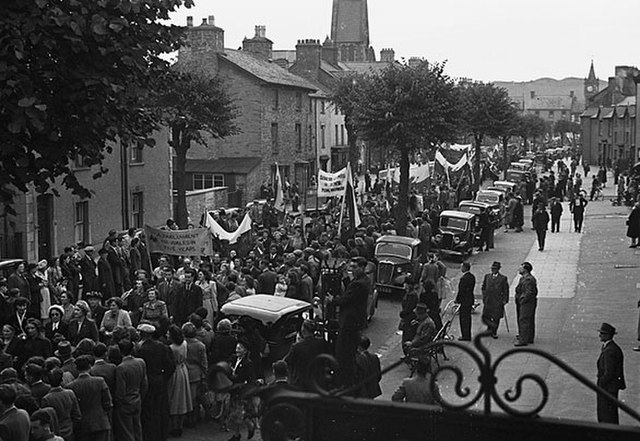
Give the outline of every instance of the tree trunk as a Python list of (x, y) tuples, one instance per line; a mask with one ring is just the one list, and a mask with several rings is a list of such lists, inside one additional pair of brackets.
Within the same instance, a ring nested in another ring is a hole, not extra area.
[(503, 161), (504, 165), (503, 174), (503, 178), (506, 182), (507, 178), (507, 172), (509, 164), (509, 159), (508, 144), (509, 136), (505, 136), (502, 138), (503, 146)]
[(357, 136), (355, 132), (354, 127), (350, 124), (344, 123), (347, 131), (349, 151), (349, 160), (351, 164), (352, 170), (357, 176), (359, 172), (358, 168), (359, 152), (357, 148)]
[(525, 151), (528, 151), (528, 140), (527, 136), (523, 136), (524, 146)]
[(400, 180), (399, 187), (398, 204), (395, 215), (396, 215), (396, 233), (401, 236), (406, 236), (406, 231), (408, 216), (409, 182), (409, 174), (410, 170), (409, 157), (409, 149), (403, 146), (400, 150)]
[(186, 204), (186, 154), (190, 145), (189, 141), (184, 139), (184, 132), (177, 128), (172, 129), (173, 146), (176, 153), (175, 184), (175, 188), (177, 193), (177, 197), (174, 215), (174, 219), (181, 229), (186, 229), (188, 222), (188, 214)]
[(475, 151), (475, 161), (473, 166), (474, 174), (474, 190), (476, 191), (480, 188), (481, 182), (481, 171), (480, 167), (481, 157), (481, 144), (483, 139), (482, 135), (474, 135)]

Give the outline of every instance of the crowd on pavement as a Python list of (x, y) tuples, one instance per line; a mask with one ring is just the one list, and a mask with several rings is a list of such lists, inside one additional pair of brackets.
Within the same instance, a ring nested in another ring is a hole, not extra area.
[[(358, 201), (362, 223), (357, 229), (341, 219), (341, 206), (332, 198), (323, 209), (304, 214), (296, 208), (297, 187), (290, 191), (293, 213), (276, 212), (272, 197), (263, 205), (256, 201), (247, 209), (254, 227), (234, 245), (215, 239), (212, 257), (150, 255), (143, 232), (132, 228), (125, 232), (110, 231), (99, 246), (75, 243), (54, 259), (19, 263), (13, 272), (0, 280), (0, 323), (2, 330), (0, 357), (0, 439), (4, 441), (35, 439), (93, 440), (163, 440), (170, 436), (180, 437), (184, 427), (193, 427), (204, 419), (217, 418), (235, 441), (245, 432), (250, 439), (258, 428), (261, 405), (256, 398), (247, 398), (247, 390), (267, 383), (265, 372), (274, 371), (273, 389), (286, 386), (311, 391), (308, 368), (315, 355), (332, 351), (331, 346), (321, 338), (314, 322), (303, 322), (299, 339), (287, 356), (270, 367), (262, 364), (268, 347), (254, 320), (246, 318), (233, 323), (220, 312), (225, 303), (259, 293), (319, 303), (322, 266), (332, 260), (345, 261), (342, 294), (326, 300), (340, 306), (339, 328), (333, 351), (341, 366), (340, 381), (346, 388), (370, 378), (354, 395), (372, 398), (379, 396), (379, 360), (368, 352), (370, 341), (362, 332), (366, 325), (366, 301), (371, 285), (365, 270), (367, 261), (374, 261), (375, 242), (382, 234), (393, 234), (398, 192), (390, 185), (367, 175)], [(420, 239), (424, 268), (417, 283), (407, 281), (400, 326), (408, 350), (429, 343), (442, 325), (440, 305), (446, 268), (431, 249), (431, 236), (437, 231), (439, 213), (472, 196), (470, 182), (463, 177), (453, 188), (443, 180), (410, 190), (407, 235)], [(523, 231), (523, 205), (531, 204), (541, 252), (549, 219), (546, 206), (551, 205), (552, 232), (558, 231), (558, 203), (568, 199), (575, 223), (575, 231), (580, 233), (586, 200), (575, 158), (568, 167), (559, 161), (557, 181), (553, 172), (538, 179), (535, 174), (520, 183), (516, 194), (508, 194), (505, 229)], [(519, 329), (518, 346), (534, 343), (536, 289), (531, 266), (525, 261), (516, 295)], [(483, 281), (484, 320), (496, 336), (509, 289), (497, 261)], [(469, 340), (474, 280), (466, 261), (456, 301), (460, 306), (461, 340)], [(411, 401), (414, 395), (433, 402), (433, 397), (403, 381), (393, 399)], [(237, 215), (216, 211), (215, 220), (228, 231), (238, 228)], [(415, 382), (428, 377), (428, 365), (420, 361)], [(170, 218), (165, 228), (180, 228)], [(486, 241), (487, 251), (494, 241)]]

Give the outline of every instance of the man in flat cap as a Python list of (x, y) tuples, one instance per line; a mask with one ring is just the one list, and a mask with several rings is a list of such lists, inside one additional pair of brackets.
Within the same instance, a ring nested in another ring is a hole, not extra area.
[(492, 332), (492, 337), (497, 339), (497, 332), (501, 319), (504, 315), (504, 305), (508, 303), (509, 293), (509, 284), (506, 276), (500, 274), (501, 262), (494, 261), (491, 266), (491, 272), (485, 275), (483, 281), (481, 288), (484, 307), (482, 314), (482, 320)]
[[(613, 341), (613, 337), (616, 333), (616, 328), (607, 323), (602, 323), (599, 333), (600, 340), (602, 344), (601, 352), (597, 361), (597, 385), (617, 399), (619, 390), (624, 390), (626, 387), (624, 376), (624, 363), (622, 349)], [(602, 422), (614, 424), (619, 424), (618, 406), (603, 395), (597, 393), (597, 416), (598, 422)]]

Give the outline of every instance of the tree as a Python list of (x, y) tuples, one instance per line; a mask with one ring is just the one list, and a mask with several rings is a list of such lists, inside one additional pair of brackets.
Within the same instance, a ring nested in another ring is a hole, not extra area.
[(331, 100), (337, 107), (344, 116), (344, 121), (348, 139), (349, 153), (349, 160), (354, 168), (359, 158), (359, 152), (357, 147), (358, 135), (357, 128), (355, 124), (354, 117), (358, 100), (360, 99), (361, 91), (367, 80), (365, 76), (361, 74), (353, 73), (343, 77), (341, 77), (337, 80), (333, 89), (334, 91)]
[(581, 129), (578, 123), (562, 119), (555, 122), (553, 128), (553, 132), (559, 134), (563, 140), (567, 133), (572, 133), (572, 144), (575, 148), (575, 136), (579, 133)]
[(188, 215), (186, 207), (186, 184), (185, 175), (186, 155), (193, 142), (206, 146), (207, 140), (204, 133), (215, 139), (224, 138), (239, 132), (234, 122), (237, 115), (237, 110), (230, 97), (226, 92), (223, 82), (217, 77), (205, 77), (177, 71), (168, 73), (163, 80), (167, 85), (165, 92), (159, 95), (155, 104), (162, 113), (162, 122), (170, 128), (171, 134), (170, 143), (176, 154), (176, 162), (175, 187), (177, 191), (176, 211), (174, 215), (175, 220), (180, 227), (186, 228), (188, 220)]
[(145, 106), (145, 102), (159, 75), (169, 67), (159, 55), (177, 50), (181, 42), (183, 32), (179, 27), (162, 24), (160, 20), (169, 20), (169, 14), (181, 6), (192, 7), (193, 0), (156, 0), (134, 1), (96, 0), (5, 0), (0, 20), (3, 38), (0, 47), (0, 117), (0, 200), (6, 203), (12, 200), (11, 184), (24, 193), (32, 183), (38, 192), (46, 192), (58, 176), (66, 187), (82, 197), (89, 197), (91, 193), (78, 182), (69, 163), (79, 155), (88, 166), (101, 165), (95, 179), (107, 171), (101, 166), (105, 155), (113, 151), (107, 141), (142, 142), (153, 145), (148, 136), (156, 126), (156, 116)]
[(532, 139), (534, 143), (534, 149), (535, 147), (535, 140), (536, 138), (544, 135), (547, 131), (547, 125), (545, 121), (537, 115), (531, 114), (526, 114), (521, 117), (519, 126), (517, 129), (517, 134), (523, 138), (525, 150), (527, 147), (527, 140)]
[(401, 236), (406, 232), (409, 189), (409, 159), (411, 152), (420, 149), (432, 149), (441, 142), (452, 140), (455, 134), (458, 114), (457, 106), (458, 102), (454, 83), (444, 72), (444, 64), (430, 64), (424, 62), (418, 66), (412, 67), (405, 65), (391, 65), (379, 73), (366, 76), (360, 85), (361, 89), (358, 95), (354, 115), (358, 131), (366, 140), (374, 140), (398, 152), (400, 157), (400, 179), (398, 207), (396, 211), (396, 230)]
[(513, 120), (515, 109), (506, 89), (497, 87), (490, 83), (466, 83), (460, 87), (462, 130), (474, 137), (475, 159), (473, 166), (475, 186), (476, 190), (481, 182), (480, 170), (481, 146), (485, 136), (502, 137), (510, 134), (510, 130)]

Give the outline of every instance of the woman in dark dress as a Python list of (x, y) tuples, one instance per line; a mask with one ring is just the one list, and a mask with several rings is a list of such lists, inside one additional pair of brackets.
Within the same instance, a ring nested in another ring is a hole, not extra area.
[(230, 390), (230, 408), (226, 424), (228, 429), (233, 435), (228, 441), (239, 441), (241, 437), (240, 431), (246, 424), (249, 438), (251, 438), (255, 429), (255, 425), (253, 421), (253, 403), (251, 399), (247, 400), (243, 399), (243, 395), (247, 388), (255, 384), (256, 374), (249, 351), (249, 344), (245, 341), (239, 340), (236, 346), (236, 353), (234, 358), (230, 364), (231, 372), (229, 377), (233, 384)]
[(631, 238), (631, 243), (630, 248), (636, 248), (638, 245), (638, 239), (640, 236), (640, 202), (636, 202), (633, 207), (629, 215), (627, 222), (627, 237)]
[(43, 328), (39, 319), (29, 318), (25, 326), (26, 338), (21, 340), (17, 348), (18, 358), (17, 368), (20, 369), (29, 358), (35, 356), (40, 356), (46, 359), (53, 354), (50, 340), (43, 336)]
[(48, 312), (49, 321), (45, 324), (44, 331), (45, 337), (51, 341), (54, 341), (56, 335), (60, 335), (66, 339), (67, 337), (68, 324), (62, 320), (64, 314), (64, 310), (62, 306), (56, 304), (50, 306)]

